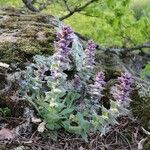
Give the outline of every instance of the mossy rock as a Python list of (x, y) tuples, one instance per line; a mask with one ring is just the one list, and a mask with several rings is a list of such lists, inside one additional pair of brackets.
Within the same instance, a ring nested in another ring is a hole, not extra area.
[(2, 145), (0, 145), (0, 150), (8, 150), (5, 145), (0, 144)]
[(139, 118), (138, 119), (140, 122), (141, 126), (142, 126), (148, 130), (150, 130), (150, 98), (149, 96), (141, 97), (138, 90), (134, 90), (133, 92), (131, 106), (132, 112), (135, 118)]
[(17, 86), (16, 79), (7, 79), (7, 76), (12, 75), (19, 70), (25, 69), (25, 64), (31, 60), (32, 60), (33, 56), (37, 54), (52, 55), (54, 51), (54, 44), (53, 44), (56, 39), (56, 32), (55, 28), (57, 24), (57, 22), (53, 16), (41, 14), (42, 13), (37, 13), (27, 12), (10, 8), (0, 8), (0, 62), (9, 64), (10, 66), (7, 70), (7, 68), (0, 67), (0, 103), (1, 107), (5, 107), (9, 105), (10, 104), (13, 106), (11, 103), (11, 98), (17, 89), (18, 88)]
[(15, 10), (11, 8), (8, 9), (0, 9), (0, 61), (9, 63), (14, 62), (22, 62), (31, 58), (32, 58), (33, 55), (38, 54), (52, 54), (54, 50), (53, 43), (55, 40), (56, 35), (55, 26), (55, 19), (54, 17), (41, 14), (27, 13)]
[(149, 136), (145, 142), (143, 150), (150, 150), (150, 138)]
[(114, 79), (116, 79), (121, 73), (122, 72), (126, 71), (125, 70), (125, 68), (122, 64), (121, 60), (118, 55), (112, 52), (108, 51), (98, 51), (96, 55), (96, 61), (97, 63), (96, 70), (104, 70), (107, 80)]

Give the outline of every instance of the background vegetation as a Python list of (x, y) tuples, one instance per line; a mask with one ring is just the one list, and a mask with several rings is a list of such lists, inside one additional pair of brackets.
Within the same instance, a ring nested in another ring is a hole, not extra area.
[[(134, 46), (140, 44), (149, 42), (150, 32), (150, 0), (114, 0), (101, 0), (88, 6), (85, 10), (75, 14), (68, 18), (63, 20), (68, 24), (76, 31), (87, 37), (93, 38), (96, 42), (104, 46), (115, 47), (127, 47)], [(51, 5), (45, 10), (42, 10), (46, 13), (51, 14), (57, 17), (62, 16), (67, 13), (61, 3), (56, 2)], [(0, 6), (5, 6), (24, 7), (24, 6), (21, 0), (0, 0)], [(70, 8), (75, 5), (79, 3), (79, 1), (73, 0), (69, 0), (69, 4)], [(82, 4), (82, 0), (80, 2)]]

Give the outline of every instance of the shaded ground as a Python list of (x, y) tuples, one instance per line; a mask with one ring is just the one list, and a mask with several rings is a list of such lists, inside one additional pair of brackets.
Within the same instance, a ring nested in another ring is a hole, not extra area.
[[(145, 140), (146, 135), (142, 130), (137, 122), (129, 120), (131, 119), (124, 117), (119, 119), (120, 125), (114, 126), (111, 130), (107, 135), (102, 137), (99, 133), (95, 134), (91, 134), (89, 138), (89, 143), (86, 143), (79, 137), (74, 136), (64, 132), (65, 131), (60, 131), (60, 135), (59, 133), (58, 138), (56, 141), (51, 139), (48, 137), (48, 133), (45, 132), (44, 134), (39, 134), (36, 129), (36, 125), (33, 125), (35, 129), (29, 132), (29, 131), (26, 132), (21, 134), (17, 137), (11, 141), (1, 141), (1, 146), (1, 147), (5, 147), (5, 149), (11, 149), (22, 146), (26, 149), (37, 150), (115, 150), (113, 149), (120, 150), (138, 150), (138, 147), (140, 147), (140, 143), (143, 139)], [(4, 122), (12, 125), (13, 124), (19, 124), (23, 123), (23, 119), (17, 118), (6, 118), (1, 120), (6, 121)], [(29, 124), (32, 125), (34, 124)]]

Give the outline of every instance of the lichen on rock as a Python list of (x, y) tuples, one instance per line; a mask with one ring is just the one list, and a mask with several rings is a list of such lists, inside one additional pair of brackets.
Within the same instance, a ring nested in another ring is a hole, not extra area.
[(55, 39), (55, 21), (54, 17), (40, 14), (28, 13), (28, 14), (23, 12), (12, 9), (1, 9), (0, 14), (0, 61), (10, 63), (14, 61), (16, 62), (20, 62), (31, 58), (33, 55), (38, 54), (52, 54), (54, 49), (53, 46), (53, 42)]
[[(48, 55), (52, 55), (54, 51), (54, 43), (56, 36), (56, 31), (55, 29), (57, 22), (53, 16), (50, 16), (42, 14), (34, 14), (36, 13), (22, 11), (11, 8), (0, 8), (0, 62), (9, 64), (10, 66), (8, 69), (0, 67), (0, 104), (3, 108), (3, 104), (9, 107), (10, 101), (12, 101), (11, 97), (15, 95), (14, 94), (18, 87), (17, 88), (16, 78), (13, 78), (14, 74), (25, 68), (25, 63), (31, 60), (33, 56), (37, 54)], [(9, 101), (8, 103), (6, 102)]]
[(136, 88), (133, 93), (132, 98), (131, 106), (132, 112), (136, 119), (137, 117), (139, 121), (140, 119), (140, 124), (147, 129), (150, 130), (150, 84), (147, 80), (147, 82), (145, 82), (141, 80), (142, 81), (137, 81), (135, 82), (136, 86)]

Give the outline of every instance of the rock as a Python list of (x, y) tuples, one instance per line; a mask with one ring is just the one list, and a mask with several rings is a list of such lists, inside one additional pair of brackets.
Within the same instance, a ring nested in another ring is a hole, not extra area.
[(123, 63), (122, 62), (122, 61), (117, 54), (114, 53), (109, 51), (98, 51), (96, 55), (96, 62), (98, 63), (97, 68), (97, 70), (104, 70), (106, 75), (107, 80), (116, 78), (116, 77), (120, 75), (122, 71), (123, 72), (127, 70), (126, 69)]
[(0, 145), (0, 150), (8, 150), (8, 147), (7, 149), (5, 145)]
[(144, 145), (144, 146), (143, 150), (149, 150), (150, 148), (150, 137), (148, 137)]
[(55, 39), (55, 21), (54, 17), (40, 14), (29, 13), (25, 13), (21, 11), (10, 8), (11, 9), (0, 9), (0, 62), (4, 62), (8, 63), (25, 61), (28, 59), (32, 58), (33, 55), (38, 54), (52, 54), (54, 49), (53, 47), (53, 43)]
[[(56, 36), (56, 32), (55, 28), (57, 24), (57, 22), (53, 16), (41, 14), (37, 14), (30, 12), (26, 12), (18, 10), (11, 8), (0, 8), (0, 64), (1, 62), (0, 71), (0, 106), (3, 107), (11, 107), (11, 109), (14, 105), (14, 99), (11, 98), (14, 97), (16, 92), (18, 88), (17, 78), (20, 76), (20, 72), (24, 69), (25, 69), (25, 63), (31, 60), (34, 55), (39, 54), (49, 55), (53, 54), (54, 50), (54, 48), (53, 44), (55, 40)], [(8, 64), (9, 66), (8, 68), (4, 68), (2, 65), (4, 64)], [(15, 98), (15, 104), (17, 100)]]
[(136, 88), (133, 92), (131, 106), (132, 112), (135, 117), (138, 118), (138, 119), (143, 127), (150, 131), (150, 114), (149, 116), (150, 112), (150, 82), (146, 81), (144, 83), (144, 80), (138, 80), (134, 83), (136, 84)]

